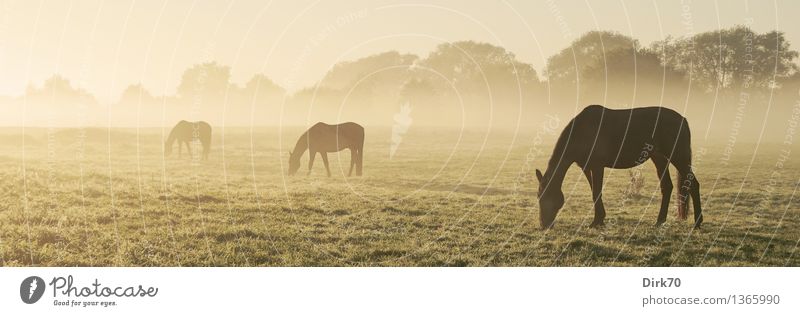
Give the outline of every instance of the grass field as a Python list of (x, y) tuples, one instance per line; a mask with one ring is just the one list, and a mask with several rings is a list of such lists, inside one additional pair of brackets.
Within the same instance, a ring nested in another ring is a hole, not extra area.
[(652, 163), (648, 162), (639, 170), (646, 180), (638, 195), (624, 193), (631, 180), (628, 170), (608, 170), (604, 198), (608, 214), (605, 229), (588, 229), (593, 215), (588, 184), (575, 166), (563, 184), (567, 202), (553, 230), (539, 231), (533, 168), (543, 168), (552, 148), (552, 134), (538, 142), (536, 132), (512, 133), (413, 128), (404, 136), (393, 158), (389, 156), (390, 128), (367, 128), (364, 177), (345, 178), (350, 154), (331, 155), (332, 178), (326, 178), (320, 158), (311, 176), (305, 176), (305, 155), (299, 177), (285, 177), (288, 152), (299, 134), (300, 128), (265, 128), (216, 130), (209, 162), (163, 156), (161, 129), (58, 129), (29, 129), (13, 128), (0, 129), (0, 265), (11, 266), (795, 266), (799, 265), (800, 209), (793, 191), (800, 176), (798, 158), (781, 159), (781, 146), (761, 143), (754, 159), (754, 143), (736, 143), (729, 158), (724, 143), (714, 145), (695, 140), (695, 164), (704, 200), (706, 225), (700, 230), (693, 230), (690, 222), (678, 222), (672, 202), (666, 226), (654, 228), (660, 194)]

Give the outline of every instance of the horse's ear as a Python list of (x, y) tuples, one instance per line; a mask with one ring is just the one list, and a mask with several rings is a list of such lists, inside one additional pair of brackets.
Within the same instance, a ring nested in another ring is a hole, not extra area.
[(293, 155), (292, 151), (290, 151), (288, 152), (291, 157)]
[(538, 179), (539, 182), (541, 182), (543, 178), (543, 176), (540, 170), (538, 169), (536, 169), (536, 175)]

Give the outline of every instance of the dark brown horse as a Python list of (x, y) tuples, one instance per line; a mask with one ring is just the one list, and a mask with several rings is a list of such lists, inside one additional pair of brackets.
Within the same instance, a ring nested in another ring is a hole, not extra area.
[(564, 204), (564, 197), (561, 187), (568, 168), (574, 163), (582, 169), (592, 189), (595, 215), (590, 227), (603, 226), (605, 211), (602, 200), (602, 189), (604, 168), (627, 169), (641, 164), (648, 160), (652, 160), (660, 180), (662, 199), (656, 225), (662, 225), (666, 220), (669, 199), (673, 188), (668, 167), (670, 163), (677, 169), (679, 187), (678, 196), (678, 215), (682, 220), (687, 217), (686, 210), (690, 195), (693, 202), (695, 226), (699, 228), (703, 220), (700, 198), (699, 183), (694, 175), (691, 165), (690, 131), (687, 120), (677, 112), (663, 107), (648, 107), (623, 110), (612, 110), (599, 105), (590, 105), (569, 122), (559, 137), (544, 175), (537, 168), (536, 173), (539, 183), (538, 195), (540, 210), (540, 223), (543, 228), (552, 227), (558, 212)]
[(294, 175), (300, 167), (300, 159), (307, 149), (310, 155), (308, 167), (310, 175), (312, 169), (314, 160), (317, 153), (321, 154), (329, 178), (331, 175), (327, 153), (332, 152), (337, 152), (346, 149), (350, 149), (351, 159), (350, 169), (348, 176), (352, 175), (353, 169), (355, 166), (357, 176), (362, 176), (362, 171), (364, 136), (364, 128), (356, 123), (349, 122), (336, 125), (331, 125), (320, 122), (314, 125), (301, 135), (296, 144), (294, 150), (290, 152), (289, 165), (289, 175)]
[(191, 150), (190, 143), (197, 140), (202, 144), (203, 149), (202, 160), (207, 160), (210, 149), (211, 135), (211, 127), (208, 123), (203, 121), (193, 122), (182, 120), (175, 125), (171, 131), (165, 143), (165, 151), (166, 155), (171, 155), (174, 142), (178, 140), (179, 152), (179, 157), (181, 157), (181, 151), (184, 143), (185, 144), (190, 156), (192, 155)]

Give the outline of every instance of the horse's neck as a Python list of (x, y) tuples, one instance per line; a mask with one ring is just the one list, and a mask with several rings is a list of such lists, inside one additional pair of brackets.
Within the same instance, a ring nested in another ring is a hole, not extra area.
[(166, 142), (168, 145), (172, 145), (176, 140), (177, 136), (176, 135), (176, 131), (173, 129), (168, 136)]
[(298, 157), (298, 158), (302, 156), (302, 155), (308, 148), (308, 133), (304, 133), (298, 140), (296, 144), (292, 153)]
[(561, 135), (558, 140), (548, 163), (548, 166), (544, 176), (550, 181), (550, 185), (560, 188), (566, 175), (566, 173), (569, 168), (575, 161), (569, 154), (566, 147), (568, 138)]
[(549, 179), (549, 186), (553, 186), (558, 188), (562, 188), (561, 187), (567, 171), (573, 162), (571, 161), (564, 160), (555, 162), (551, 161), (544, 175), (546, 179)]

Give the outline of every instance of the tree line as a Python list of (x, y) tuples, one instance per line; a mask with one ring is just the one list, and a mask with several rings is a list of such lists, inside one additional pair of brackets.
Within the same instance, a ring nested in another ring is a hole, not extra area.
[[(213, 62), (197, 64), (184, 71), (174, 96), (153, 96), (141, 85), (135, 84), (124, 89), (118, 101), (107, 107), (122, 117), (137, 117), (137, 124), (151, 120), (155, 125), (186, 113), (225, 119), (228, 125), (262, 125), (296, 123), (295, 119), (317, 119), (331, 121), (335, 118), (359, 119), (376, 124), (391, 124), (391, 116), (403, 105), (410, 105), (422, 124), (458, 124), (486, 121), (488, 117), (498, 120), (510, 120), (541, 112), (571, 110), (575, 104), (608, 103), (629, 106), (633, 103), (699, 103), (711, 94), (732, 100), (743, 90), (756, 94), (768, 91), (790, 90), (800, 84), (796, 60), (798, 53), (778, 30), (759, 34), (744, 25), (683, 37), (672, 37), (644, 46), (635, 39), (619, 33), (606, 31), (590, 31), (548, 59), (541, 73), (502, 47), (470, 41), (442, 43), (425, 57), (390, 51), (334, 65), (316, 85), (290, 93), (264, 74), (257, 74), (243, 84), (232, 83), (230, 67)], [(25, 98), (28, 105), (55, 100), (60, 104), (41, 108), (46, 111), (78, 105), (91, 108), (100, 106), (91, 94), (74, 86), (65, 78), (57, 75), (44, 82), (41, 87), (29, 86)], [(19, 98), (5, 97), (3, 103), (19, 103)], [(692, 90), (693, 96), (680, 98)]]

